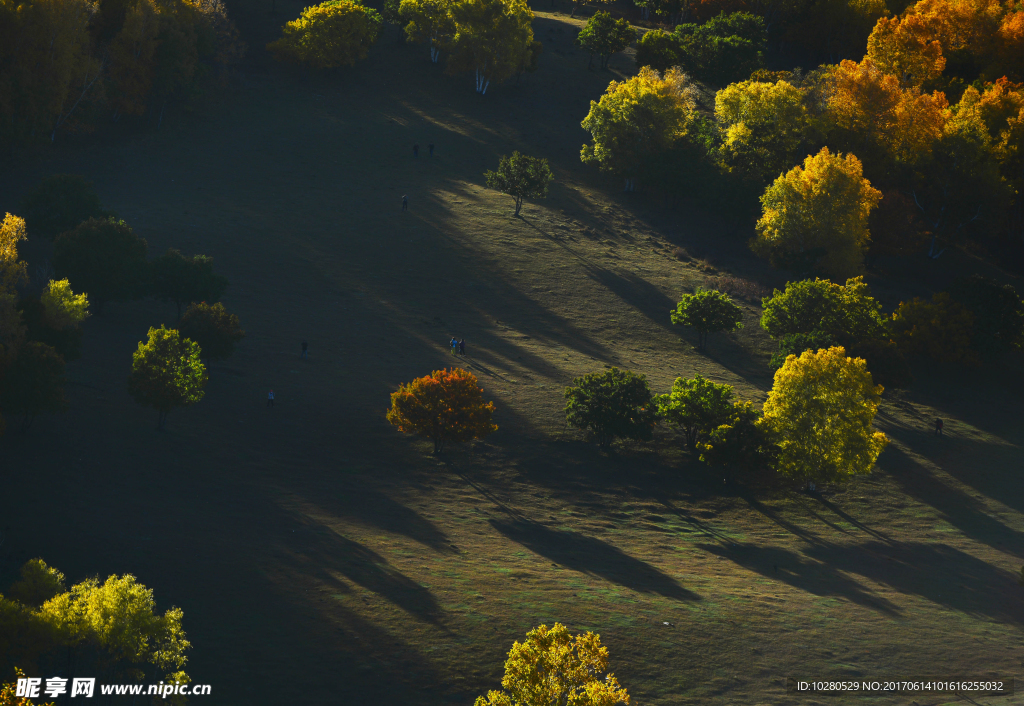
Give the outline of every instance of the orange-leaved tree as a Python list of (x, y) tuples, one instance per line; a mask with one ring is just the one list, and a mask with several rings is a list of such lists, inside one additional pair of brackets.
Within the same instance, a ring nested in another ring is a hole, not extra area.
[(915, 15), (908, 15), (902, 19), (881, 17), (868, 39), (868, 57), (883, 73), (896, 76), (904, 86), (910, 85), (919, 86), (927, 80), (936, 78), (942, 73), (946, 63), (940, 43), (934, 39), (923, 21)]
[(493, 402), (484, 402), (476, 376), (462, 369), (455, 368), (435, 371), (431, 374), (402, 385), (391, 396), (391, 408), (387, 413), (387, 420), (404, 433), (412, 433), (433, 439), (435, 453), (441, 453), (446, 443), (460, 442), (483, 437), (497, 430), (491, 420), (495, 407)]

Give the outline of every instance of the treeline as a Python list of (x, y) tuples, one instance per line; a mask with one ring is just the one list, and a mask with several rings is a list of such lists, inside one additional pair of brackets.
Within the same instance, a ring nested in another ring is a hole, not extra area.
[[(81, 357), (82, 324), (91, 313), (100, 314), (107, 303), (153, 298), (175, 304), (178, 319), (172, 328), (153, 328), (133, 358), (129, 390), (137, 402), (158, 409), (160, 429), (170, 409), (199, 402), (208, 376), (203, 361), (227, 358), (244, 335), (238, 319), (219, 303), (229, 281), (214, 272), (212, 258), (202, 255), (186, 256), (172, 248), (153, 260), (147, 259), (148, 244), (125, 222), (104, 208), (88, 183), (79, 176), (57, 175), (45, 179), (23, 202), (24, 218), (8, 213), (0, 225), (0, 412), (21, 417), (24, 432), (40, 413), (65, 411), (68, 405), (64, 394), (66, 362)], [(18, 246), (29, 237), (52, 241), (52, 260), (39, 270), (45, 273), (46, 284), (30, 282), (27, 263), (19, 257)], [(0, 415), (0, 435), (4, 429), (4, 419)]]
[(731, 82), (716, 92), (713, 107), (701, 105), (702, 88), (688, 73), (665, 66), (691, 66), (704, 80), (756, 66), (764, 36), (754, 18), (715, 18), (709, 31), (650, 32), (641, 40), (637, 60), (649, 60), (665, 71), (646, 68), (628, 82), (613, 82), (582, 123), (594, 140), (583, 148), (582, 158), (624, 178), (629, 190), (638, 182), (671, 194), (697, 197), (739, 217), (755, 217), (761, 204), (756, 250), (780, 265), (804, 272), (816, 269), (841, 281), (863, 270), (864, 257), (924, 253), (936, 259), (948, 245), (970, 241), (1024, 265), (1024, 83), (1024, 11), (989, 1), (922, 0), (898, 17), (880, 17), (867, 41), (867, 54), (858, 62), (846, 60), (807, 73), (754, 70), (748, 79)]
[(7, 147), (33, 140), (54, 140), (59, 131), (87, 131), (103, 120), (118, 120), (121, 116), (153, 114), (160, 120), (169, 101), (184, 99), (199, 88), (202, 78), (221, 71), (243, 55), (245, 48), (221, 0), (0, 0), (0, 145)]

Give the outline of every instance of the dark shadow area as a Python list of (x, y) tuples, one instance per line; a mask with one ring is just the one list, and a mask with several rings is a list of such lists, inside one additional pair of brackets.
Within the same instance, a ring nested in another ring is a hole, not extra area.
[(536, 522), (520, 520), (504, 522), (491, 519), (490, 523), (499, 532), (530, 550), (572, 570), (598, 576), (610, 582), (644, 593), (654, 593), (677, 600), (700, 600), (699, 595), (683, 587), (673, 578), (653, 567), (596, 538), (577, 533), (549, 528)]

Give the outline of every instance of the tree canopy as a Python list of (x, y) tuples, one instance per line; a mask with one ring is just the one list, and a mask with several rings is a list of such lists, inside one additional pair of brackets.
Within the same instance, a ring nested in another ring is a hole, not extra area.
[(802, 481), (829, 482), (869, 472), (888, 441), (884, 434), (872, 430), (871, 425), (877, 410), (883, 388), (875, 385), (863, 359), (848, 358), (842, 346), (806, 352), (799, 356), (790, 356), (775, 375), (774, 384), (764, 405), (762, 424), (776, 437), (779, 449), (777, 462), (780, 473)]
[(707, 342), (707, 336), (711, 333), (742, 328), (742, 311), (727, 294), (716, 290), (709, 290), (700, 287), (692, 294), (684, 295), (671, 315), (672, 323), (692, 327), (698, 332), (698, 350), (705, 351)]
[(761, 17), (745, 12), (718, 15), (704, 24), (680, 24), (673, 30), (679, 46), (679, 64), (683, 70), (698, 80), (717, 86), (724, 86), (730, 83), (748, 79), (753, 71), (764, 65), (764, 53), (767, 47), (767, 30), (764, 21)]
[(859, 341), (885, 336), (885, 318), (882, 314), (882, 304), (873, 297), (867, 284), (858, 276), (847, 280), (844, 286), (818, 278), (787, 283), (784, 291), (774, 290), (772, 296), (764, 299), (760, 324), (773, 338), (780, 339), (786, 335), (823, 333), (846, 345)]
[(881, 193), (863, 176), (861, 162), (853, 155), (832, 154), (825, 146), (817, 155), (807, 157), (802, 167), (798, 166), (778, 178), (765, 192), (761, 199), (763, 214), (757, 225), (758, 236), (753, 243), (754, 251), (779, 264), (787, 263), (796, 268), (818, 268), (834, 278), (845, 278), (856, 274), (863, 269), (863, 255), (869, 239), (868, 217), (881, 199)]
[(733, 388), (725, 384), (717, 384), (697, 374), (693, 379), (677, 378), (674, 382), (670, 393), (655, 397), (659, 416), (684, 433), (689, 450), (695, 454), (699, 441), (719, 426), (728, 422), (733, 411)]
[(376, 40), (383, 20), (377, 12), (354, 0), (329, 0), (321, 4), (305, 8), (298, 18), (285, 24), (283, 28), (282, 37), (268, 44), (267, 48), (280, 60), (303, 63), (319, 69), (330, 69), (346, 66), (354, 66), (357, 62), (366, 58), (370, 48)]
[(495, 407), (493, 402), (484, 402), (476, 376), (462, 369), (455, 368), (448, 370), (439, 370), (401, 386), (391, 396), (391, 407), (387, 414), (387, 420), (401, 431), (432, 439), (434, 443), (434, 454), (442, 452), (446, 444), (462, 442), (482, 438), (498, 429), (491, 421)]
[(202, 399), (208, 378), (206, 369), (201, 360), (201, 352), (198, 344), (180, 336), (178, 330), (161, 328), (150, 328), (148, 341), (139, 343), (138, 348), (133, 355), (132, 368), (128, 381), (129, 392), (137, 403), (158, 409), (158, 429), (163, 429), (167, 415), (173, 408), (195, 404)]
[(514, 76), (529, 64), (534, 51), (532, 23), (534, 15), (524, 0), (461, 0), (450, 7), (455, 30), (448, 45), (450, 53), (446, 70), (452, 73), (472, 71), (475, 77), (475, 90), (483, 96), (492, 83), (500, 83)]
[(487, 186), (512, 196), (515, 202), (515, 216), (519, 215), (524, 198), (543, 198), (547, 196), (549, 184), (554, 179), (546, 159), (528, 156), (515, 151), (511, 156), (504, 156), (500, 158), (498, 170), (484, 172)]
[(654, 402), (645, 376), (613, 367), (606, 371), (593, 373), (574, 379), (573, 385), (565, 389), (566, 411), (566, 422), (575, 428), (591, 432), (602, 448), (608, 449), (616, 438), (643, 441), (651, 439), (657, 419), (657, 408)]
[(505, 671), (502, 680), (503, 691), (489, 691), (486, 697), (478, 697), (474, 706), (547, 706), (551, 704), (571, 704), (575, 706), (629, 706), (631, 698), (612, 673), (608, 673), (608, 650), (600, 643), (600, 636), (591, 632), (573, 635), (559, 622), (550, 628), (542, 625), (530, 631), (523, 642), (514, 642), (504, 666)]
[(601, 69), (607, 68), (609, 57), (613, 54), (621, 51), (628, 47), (636, 38), (637, 33), (625, 18), (615, 20), (609, 12), (598, 11), (589, 19), (587, 23), (577, 36), (576, 44), (589, 53), (590, 59), (588, 69), (592, 66), (593, 55), (598, 55)]
[(237, 315), (229, 313), (221, 303), (212, 304), (202, 302), (190, 305), (177, 324), (177, 329), (181, 337), (196, 342), (200, 348), (200, 355), (208, 361), (225, 359), (233, 353), (234, 347), (245, 335)]
[(123, 301), (140, 296), (145, 289), (148, 271), (146, 241), (138, 236), (125, 222), (111, 219), (102, 220), (91, 218), (73, 229), (58, 236), (54, 246), (53, 265), (58, 277), (68, 279), (75, 290), (86, 294), (99, 314), (108, 301)]
[(182, 306), (201, 301), (212, 303), (219, 301), (228, 285), (228, 279), (213, 272), (213, 259), (205, 255), (183, 256), (178, 250), (170, 249), (151, 263), (151, 281), (152, 293), (156, 298), (174, 302), (180, 318)]
[(66, 174), (57, 174), (45, 178), (25, 197), (22, 208), (28, 226), (33, 236), (53, 238), (62, 233), (73, 229), (81, 223), (91, 218), (102, 219), (113, 217), (103, 207), (93, 185), (82, 176)]

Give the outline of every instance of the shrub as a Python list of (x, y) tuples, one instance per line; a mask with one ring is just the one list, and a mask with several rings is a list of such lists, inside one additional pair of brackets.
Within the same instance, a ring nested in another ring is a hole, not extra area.
[(46, 177), (25, 199), (22, 206), (29, 232), (33, 236), (43, 236), (51, 239), (62, 233), (73, 229), (81, 223), (91, 218), (106, 219), (115, 216), (103, 208), (99, 199), (90, 182), (78, 175), (59, 174)]
[(613, 367), (606, 371), (592, 373), (573, 380), (573, 385), (565, 390), (566, 405), (565, 410), (567, 423), (573, 427), (593, 433), (602, 448), (607, 449), (616, 438), (644, 441), (650, 440), (657, 418), (656, 408), (645, 376)]
[(732, 399), (733, 391), (731, 386), (724, 384), (717, 384), (697, 374), (693, 379), (676, 378), (670, 393), (655, 398), (660, 417), (683, 432), (690, 452), (695, 454), (699, 440), (721, 424), (726, 423), (733, 409)]
[(728, 295), (718, 291), (699, 288), (692, 294), (684, 295), (671, 315), (672, 323), (693, 327), (698, 333), (698, 351), (705, 351), (708, 333), (742, 328), (742, 310), (731, 299)]
[(434, 453), (440, 453), (446, 444), (481, 438), (497, 430), (491, 419), (495, 408), (493, 402), (484, 402), (476, 376), (462, 369), (437, 370), (431, 374), (402, 385), (391, 396), (391, 407), (387, 414), (387, 420), (402, 432), (415, 434), (434, 440)]
[(915, 298), (909, 302), (902, 302), (889, 323), (892, 339), (904, 355), (911, 359), (930, 359), (938, 363), (977, 364), (977, 357), (971, 346), (974, 333), (974, 317), (968, 309), (952, 299), (949, 293), (941, 292), (934, 295), (931, 301)]

